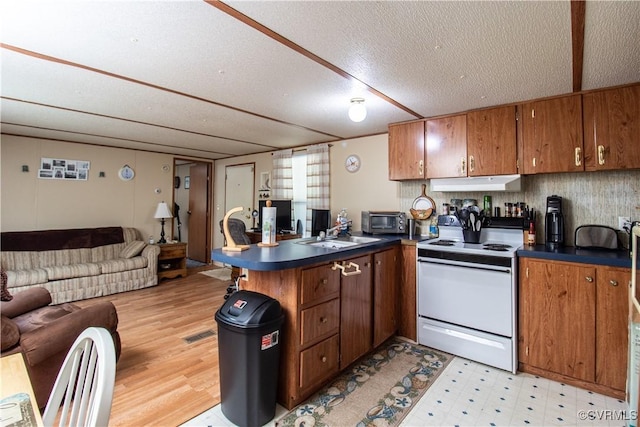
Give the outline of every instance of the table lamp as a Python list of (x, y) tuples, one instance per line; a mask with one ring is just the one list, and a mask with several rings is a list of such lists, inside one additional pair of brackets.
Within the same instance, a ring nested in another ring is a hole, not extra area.
[(161, 238), (157, 243), (162, 244), (166, 243), (165, 237), (165, 233), (164, 229), (165, 219), (171, 218), (173, 217), (166, 203), (163, 201), (158, 204), (154, 217), (161, 220), (162, 229), (161, 230)]

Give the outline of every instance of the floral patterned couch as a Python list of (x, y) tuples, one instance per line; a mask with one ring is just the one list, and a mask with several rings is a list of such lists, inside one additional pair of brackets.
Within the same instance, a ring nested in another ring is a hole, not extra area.
[(146, 244), (137, 229), (124, 227), (101, 227), (93, 228), (0, 233), (0, 266), (6, 271), (8, 292), (15, 293), (34, 287), (44, 287), (50, 292), (53, 305), (138, 289), (157, 285), (157, 261), (160, 250), (158, 246)]

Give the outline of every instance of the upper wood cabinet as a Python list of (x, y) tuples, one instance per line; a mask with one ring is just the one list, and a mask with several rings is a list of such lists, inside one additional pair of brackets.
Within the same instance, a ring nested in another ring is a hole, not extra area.
[(556, 172), (575, 172), (584, 170), (583, 153), (582, 106), (581, 95), (570, 95), (523, 104), (521, 121), (522, 125), (524, 162), (523, 169), (523, 174), (530, 174)]
[(467, 114), (463, 114), (434, 119), (426, 120), (426, 155), (427, 165), (426, 178), (440, 178), (463, 177), (467, 176)]
[(584, 126), (584, 147), (585, 169), (589, 171), (636, 168), (640, 168), (640, 85), (626, 87), (583, 94)]
[(389, 158), (389, 180), (400, 180), (425, 179), (425, 130), (423, 121), (409, 123), (389, 125), (389, 140), (388, 144)]
[(467, 172), (468, 176), (480, 176), (514, 174), (518, 174), (517, 160), (516, 106), (511, 106), (501, 107), (471, 112), (467, 113), (467, 147), (468, 163)]

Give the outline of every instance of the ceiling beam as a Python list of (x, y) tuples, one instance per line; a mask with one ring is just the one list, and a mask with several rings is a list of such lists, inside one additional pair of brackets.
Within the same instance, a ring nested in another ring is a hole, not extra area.
[(585, 12), (586, 6), (586, 2), (583, 0), (571, 0), (571, 21), (572, 43), (572, 50), (573, 86), (573, 92), (578, 92), (582, 90), (583, 61), (584, 45)]
[(354, 82), (364, 87), (367, 91), (380, 98), (392, 105), (412, 115), (417, 118), (424, 118), (420, 114), (414, 111), (365, 83), (346, 71), (340, 68), (279, 34), (219, 0), (203, 0), (208, 4), (229, 15), (289, 48), (347, 79)]

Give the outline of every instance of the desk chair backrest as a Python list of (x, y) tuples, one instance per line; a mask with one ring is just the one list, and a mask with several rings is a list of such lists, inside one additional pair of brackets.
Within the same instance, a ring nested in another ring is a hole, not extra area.
[(107, 426), (109, 422), (115, 378), (116, 360), (114, 343), (110, 333), (105, 328), (91, 327), (81, 333), (69, 351), (61, 367), (43, 415), (43, 426), (53, 426), (60, 411), (59, 426)]

